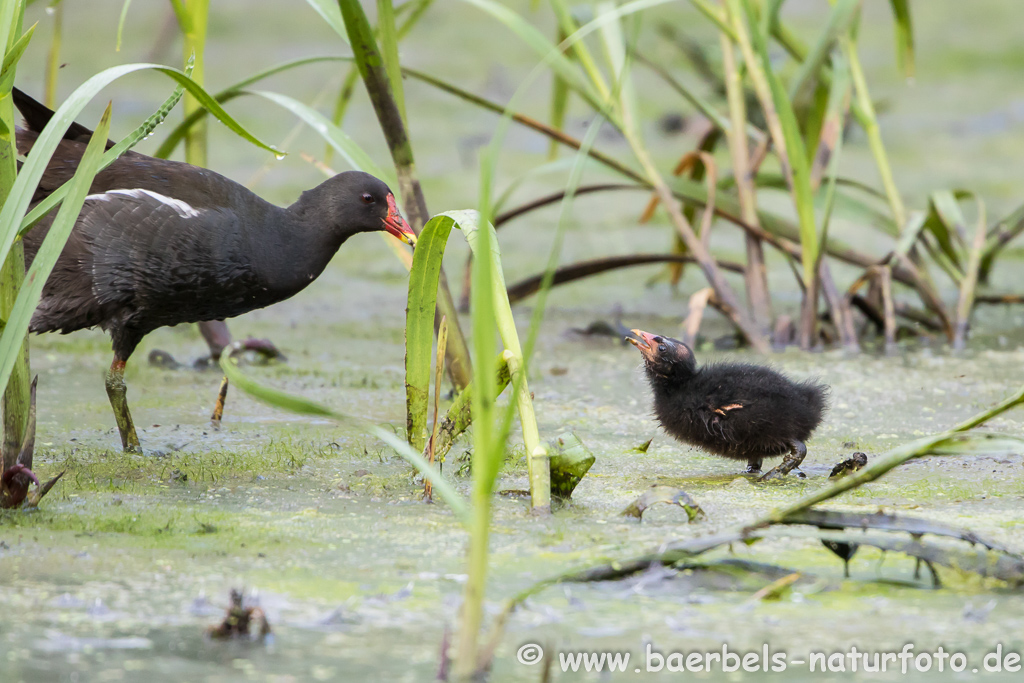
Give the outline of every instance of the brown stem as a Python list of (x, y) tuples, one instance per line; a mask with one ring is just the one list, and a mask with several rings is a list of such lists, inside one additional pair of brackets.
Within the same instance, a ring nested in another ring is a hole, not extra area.
[[(358, 3), (344, 2), (341, 7), (350, 42), (363, 80), (385, 137), (398, 174), (399, 187), (405, 202), (406, 218), (418, 234), (430, 216), (420, 184), (416, 174), (412, 147), (377, 45), (365, 14)], [(456, 307), (443, 271), (439, 282), (435, 323), (435, 332), (442, 317), (447, 317), (450, 326), (447, 359), (450, 376), (454, 385), (461, 390), (470, 384), (472, 375), (469, 349), (459, 324)]]
[(878, 270), (878, 274), (882, 296), (885, 327), (885, 342), (886, 350), (889, 354), (894, 351), (896, 347), (896, 333), (895, 308), (893, 303), (891, 281), (891, 269), (887, 266), (881, 266)]
[[(555, 271), (552, 286), (563, 284), (594, 275), (617, 269), (657, 263), (680, 263), (689, 264), (697, 262), (693, 256), (676, 254), (636, 254), (630, 255), (589, 260), (562, 266)], [(507, 288), (509, 301), (514, 304), (536, 293), (540, 289), (544, 276), (544, 272), (518, 281)], [(722, 269), (742, 274), (744, 269), (742, 264), (718, 260), (717, 265)]]

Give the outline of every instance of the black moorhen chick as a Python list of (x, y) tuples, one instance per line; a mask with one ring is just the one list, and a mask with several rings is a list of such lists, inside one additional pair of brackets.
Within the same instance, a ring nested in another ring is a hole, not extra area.
[[(105, 383), (125, 450), (142, 452), (127, 404), (123, 377), (125, 364), (143, 337), (158, 327), (229, 318), (288, 299), (309, 285), (323, 270), (344, 241), (356, 233), (384, 230), (413, 245), (416, 236), (399, 212), (394, 195), (383, 181), (362, 172), (344, 172), (305, 192), (287, 209), (270, 204), (238, 183), (207, 169), (129, 151), (97, 176), (70, 237), (47, 282), (30, 326), (32, 332), (73, 331), (98, 325), (111, 334), (115, 356)], [(74, 174), (92, 131), (73, 123), (53, 156), (33, 200), (40, 201)], [(53, 115), (46, 107), (15, 89), (14, 102), (29, 122), (30, 130), (17, 129), (18, 152), (27, 155), (36, 139), (39, 119)], [(26, 260), (31, 263), (56, 212), (51, 213), (25, 236)]]
[(675, 438), (723, 457), (747, 461), (749, 473), (760, 473), (763, 458), (785, 456), (782, 463), (762, 477), (763, 481), (787, 474), (800, 465), (806, 454), (805, 442), (821, 422), (828, 403), (828, 387), (813, 381), (795, 382), (771, 368), (750, 364), (708, 364), (698, 369), (692, 350), (683, 342), (634, 329), (627, 339), (639, 349), (644, 359), (646, 373), (654, 394), (655, 413), (662, 427)]

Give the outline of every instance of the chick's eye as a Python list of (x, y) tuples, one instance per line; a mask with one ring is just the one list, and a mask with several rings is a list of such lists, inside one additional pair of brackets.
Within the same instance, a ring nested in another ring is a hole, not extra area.
[(361, 197), (362, 201), (366, 204), (371, 204), (375, 202), (374, 197), (368, 193), (364, 193)]

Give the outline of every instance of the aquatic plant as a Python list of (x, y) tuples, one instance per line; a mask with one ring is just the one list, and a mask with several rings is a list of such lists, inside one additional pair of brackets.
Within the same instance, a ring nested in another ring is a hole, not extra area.
[[(772, 320), (772, 302), (764, 277), (763, 245), (776, 249), (792, 262), (803, 297), (796, 338), (804, 349), (826, 341), (857, 350), (866, 330), (877, 329), (892, 346), (901, 317), (922, 333), (940, 332), (957, 348), (964, 346), (971, 313), (977, 304), (1015, 301), (1013, 295), (976, 295), (1002, 248), (1024, 230), (1021, 211), (988, 225), (981, 200), (972, 237), (958, 203), (975, 197), (964, 191), (937, 191), (924, 211), (908, 211), (896, 184), (857, 49), (861, 2), (854, 0), (835, 2), (819, 35), (807, 43), (787, 26), (781, 15), (783, 0), (690, 1), (718, 29), (720, 60), (712, 59), (675, 26), (661, 20), (660, 31), (696, 61), (700, 73), (724, 99), (724, 110), (645, 55), (637, 41), (639, 14), (663, 2), (639, 0), (619, 6), (599, 5), (588, 23), (579, 21), (562, 0), (549, 3), (558, 24), (558, 42), (549, 41), (527, 18), (492, 0), (465, 0), (487, 13), (536, 52), (553, 79), (550, 125), (524, 115), (511, 105), (496, 104), (432, 75), (408, 69), (404, 72), (481, 108), (499, 113), (550, 138), (552, 145), (580, 148), (581, 142), (561, 129), (570, 93), (622, 132), (640, 168), (592, 148), (588, 156), (629, 182), (579, 187), (578, 195), (627, 189), (654, 191), (643, 218), (649, 218), (656, 204), (664, 204), (676, 234), (673, 254), (628, 255), (563, 266), (556, 284), (614, 269), (650, 263), (657, 257), (672, 262), (670, 275), (677, 282), (684, 262), (699, 265), (713, 292), (704, 302), (722, 312), (754, 348), (764, 351), (770, 329), (778, 347), (792, 340), (787, 315)], [(650, 68), (711, 126), (694, 150), (683, 153), (672, 180), (662, 183), (638, 127), (629, 89), (632, 69)], [(708, 253), (706, 242), (713, 215), (724, 219), (744, 231), (748, 258), (742, 267), (748, 300), (741, 306), (722, 274), (722, 264)], [(832, 216), (844, 212), (861, 223), (865, 215), (894, 241), (888, 254), (872, 255), (849, 248), (829, 233)], [(850, 125), (860, 125), (867, 139), (882, 188), (878, 191), (841, 174), (842, 147)], [(908, 1), (892, 1), (899, 67), (909, 78), (914, 70), (913, 30)], [(758, 204), (759, 194), (781, 191), (791, 198), (794, 219), (764, 210)], [(498, 226), (563, 198), (558, 192), (509, 209), (494, 222)], [(834, 262), (856, 264), (864, 273), (844, 293), (830, 273)], [(943, 272), (959, 293), (956, 307), (943, 303), (931, 271)], [(922, 300), (923, 310), (897, 300), (893, 282), (909, 288)], [(713, 156), (721, 140), (728, 142), (731, 170)], [(768, 59), (774, 43), (786, 52), (790, 63)], [(522, 297), (539, 276), (510, 287)], [(603, 63), (588, 46), (597, 36), (605, 56)], [(704, 307), (691, 308), (691, 327), (698, 327)], [(691, 227), (698, 209), (705, 211), (700, 232)], [(672, 196), (685, 207), (679, 215), (666, 197)], [(818, 310), (824, 294), (825, 312)], [(867, 296), (858, 291), (869, 284)], [(721, 61), (720, 71), (709, 65)]]

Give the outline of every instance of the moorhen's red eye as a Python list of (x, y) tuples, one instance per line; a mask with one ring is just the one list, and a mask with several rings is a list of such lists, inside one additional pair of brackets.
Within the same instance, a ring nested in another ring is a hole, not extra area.
[(375, 200), (372, 195), (368, 193), (363, 193), (361, 199), (366, 204), (371, 204), (375, 202)]

